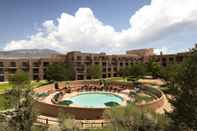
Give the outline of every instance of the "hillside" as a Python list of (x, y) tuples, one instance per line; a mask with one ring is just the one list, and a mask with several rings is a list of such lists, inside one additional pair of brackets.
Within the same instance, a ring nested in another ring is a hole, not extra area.
[(53, 50), (47, 49), (21, 49), (19, 50), (4, 51), (0, 51), (0, 58), (24, 58), (30, 57), (35, 58), (46, 58), (54, 54), (61, 54)]

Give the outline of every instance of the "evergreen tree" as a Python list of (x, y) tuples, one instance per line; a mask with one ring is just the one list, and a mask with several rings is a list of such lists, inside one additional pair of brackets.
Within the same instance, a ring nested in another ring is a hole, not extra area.
[(171, 118), (173, 123), (172, 123), (174, 130), (181, 131), (185, 129), (185, 130), (192, 131), (196, 131), (197, 129), (197, 51), (194, 51), (184, 63), (179, 73), (178, 72), (178, 76), (175, 81), (173, 91), (174, 89), (176, 93), (173, 94), (174, 98), (171, 102), (174, 108), (173, 112), (169, 114), (170, 118)]

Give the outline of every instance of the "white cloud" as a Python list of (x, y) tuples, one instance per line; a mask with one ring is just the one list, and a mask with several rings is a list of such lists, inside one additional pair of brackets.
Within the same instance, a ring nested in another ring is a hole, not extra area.
[[(119, 52), (126, 49), (131, 48), (142, 47), (146, 47), (147, 45), (161, 49), (161, 44), (166, 42), (165, 49), (177, 46), (179, 41), (183, 45), (182, 39), (185, 40), (184, 42), (195, 40), (194, 38), (189, 37), (189, 35), (193, 34), (197, 34), (197, 32), (191, 30), (197, 29), (197, 0), (152, 0), (150, 5), (146, 5), (137, 11), (130, 19), (130, 28), (117, 32), (111, 25), (106, 25), (96, 18), (93, 13), (91, 9), (87, 8), (81, 8), (74, 14), (76, 15), (71, 15), (65, 12), (61, 14), (60, 18), (57, 19), (57, 25), (53, 20), (49, 20), (43, 23), (41, 31), (36, 34), (32, 35), (30, 39), (26, 40), (14, 41), (9, 42), (4, 49), (6, 50), (26, 48), (49, 48), (54, 49), (60, 51), (65, 51), (78, 50), (95, 52), (96, 51)], [(176, 39), (180, 38), (180, 40)], [(175, 43), (175, 39), (177, 40)]]
[(44, 30), (45, 28), (48, 33), (55, 31), (57, 29), (53, 21), (54, 20), (48, 20), (43, 23)]
[(154, 53), (158, 55), (162, 52), (162, 53), (166, 54), (168, 51), (167, 47), (163, 47), (159, 48), (155, 48), (154, 50)]

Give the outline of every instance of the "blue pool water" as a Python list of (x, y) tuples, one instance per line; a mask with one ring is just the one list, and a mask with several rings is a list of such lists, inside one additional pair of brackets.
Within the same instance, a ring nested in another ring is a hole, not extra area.
[(106, 107), (104, 103), (110, 102), (112, 101), (120, 104), (123, 100), (121, 97), (110, 93), (104, 92), (84, 92), (80, 93), (80, 94), (70, 98), (69, 100), (70, 100), (74, 103), (72, 104), (80, 105), (82, 107), (97, 108), (102, 107), (100, 108)]

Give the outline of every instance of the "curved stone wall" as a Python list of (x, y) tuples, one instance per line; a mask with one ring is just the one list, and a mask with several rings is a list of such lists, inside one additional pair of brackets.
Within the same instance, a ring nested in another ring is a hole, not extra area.
[(56, 105), (52, 105), (47, 103), (36, 101), (35, 104), (35, 108), (38, 109), (39, 113), (41, 113), (41, 114), (53, 117), (57, 117), (61, 111), (62, 112), (68, 113), (74, 115), (76, 119), (82, 119), (80, 120), (84, 119), (86, 120), (97, 119), (101, 119), (104, 111), (106, 110), (103, 108), (85, 108), (69, 107)]
[[(85, 119), (89, 120), (94, 119), (101, 119), (103, 115), (103, 112), (108, 108), (88, 108), (76, 107), (72, 107), (66, 106), (56, 105), (52, 103), (43, 102), (40, 100), (36, 100), (34, 107), (35, 105), (35, 107), (41, 114), (54, 117), (57, 117), (60, 112), (63, 112), (68, 113), (74, 115), (76, 119)], [(164, 97), (163, 93), (159, 90), (155, 89), (157, 91), (158, 99), (156, 99), (150, 102), (148, 102), (144, 104), (135, 104), (138, 106), (142, 108), (147, 107), (145, 108), (150, 108), (154, 110), (156, 110), (164, 105)], [(46, 93), (50, 94), (55, 92), (58, 91), (64, 91), (66, 86), (68, 85), (63, 82), (60, 82), (59, 85), (59, 89), (55, 91), (54, 84), (47, 85), (34, 89), (34, 92), (37, 93)], [(84, 84), (95, 85), (99, 85), (99, 82), (97, 81), (71, 81), (73, 82), (69, 82), (69, 85), (72, 91), (78, 91)], [(122, 89), (129, 89), (133, 88), (131, 84), (120, 82), (113, 82), (108, 86), (112, 86), (112, 89), (114, 87)]]

